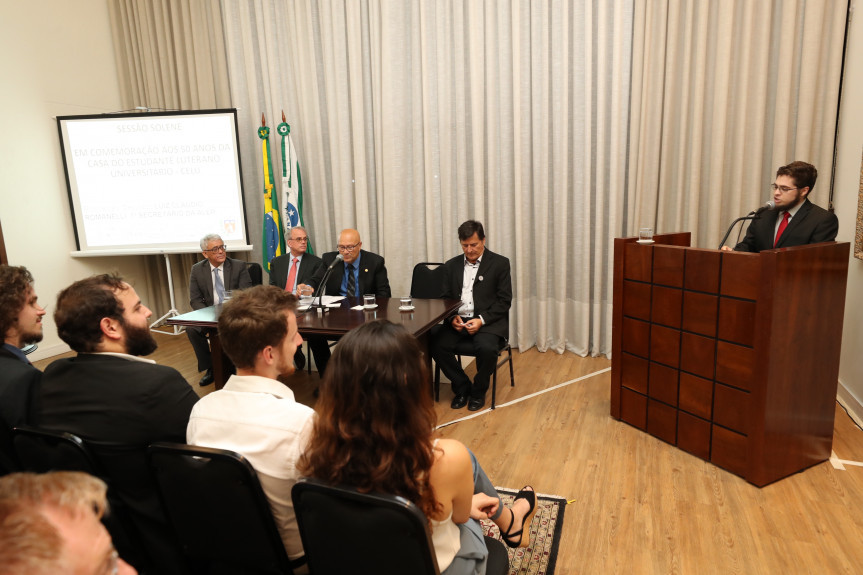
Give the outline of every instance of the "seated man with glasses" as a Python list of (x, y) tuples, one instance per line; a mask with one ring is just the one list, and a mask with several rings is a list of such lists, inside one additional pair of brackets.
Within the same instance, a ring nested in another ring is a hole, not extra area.
[[(322, 265), (308, 283), (317, 290), (329, 265), (336, 259), (337, 253), (343, 255), (344, 261), (336, 264), (332, 271), (322, 292), (325, 295), (340, 295), (361, 298), (365, 294), (374, 294), (379, 297), (392, 297), (384, 257), (362, 249), (362, 242), (358, 231), (354, 229), (345, 229), (340, 234), (337, 247), (339, 252), (329, 252), (322, 255)], [(321, 376), (322, 376), (331, 353), (324, 337), (309, 337), (308, 341), (313, 353)]]
[[(775, 207), (762, 213), (760, 217), (753, 220), (749, 226), (743, 240), (734, 247), (733, 251), (757, 252), (777, 248), (797, 246), (830, 241), (834, 241), (838, 232), (838, 220), (836, 215), (810, 202), (808, 196), (815, 184), (817, 177), (817, 169), (812, 165), (799, 160), (777, 169), (775, 182), (771, 186)], [(728, 246), (722, 246), (723, 251), (732, 251)]]
[[(275, 258), (270, 262), (270, 284), (300, 296), (299, 290), (307, 285), (318, 269), (322, 264), (322, 260), (317, 256), (307, 253), (308, 241), (308, 234), (303, 226), (293, 226), (287, 241), (289, 253)], [(301, 370), (305, 365), (305, 358), (301, 347), (297, 347), (294, 360), (297, 368)]]
[[(200, 246), (205, 259), (194, 265), (191, 270), (189, 285), (191, 307), (196, 310), (224, 302), (226, 291), (249, 288), (253, 285), (245, 261), (226, 257), (226, 246), (218, 234), (208, 234), (201, 239)], [(204, 375), (199, 382), (202, 387), (213, 383), (212, 358), (205, 330), (197, 327), (187, 327), (186, 332), (196, 354), (199, 372), (204, 371)]]

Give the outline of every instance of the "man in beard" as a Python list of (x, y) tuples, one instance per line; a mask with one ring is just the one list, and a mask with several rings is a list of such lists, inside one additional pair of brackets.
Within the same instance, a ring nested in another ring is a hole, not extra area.
[[(54, 318), (59, 336), (79, 355), (56, 360), (44, 370), (36, 423), (44, 428), (72, 433), (91, 443), (101, 464), (111, 477), (112, 487), (130, 510), (140, 532), (143, 549), (156, 564), (156, 573), (175, 573), (182, 564), (179, 551), (168, 536), (171, 532), (147, 469), (145, 451), (149, 444), (160, 441), (184, 442), (189, 415), (198, 397), (178, 371), (143, 357), (156, 349), (157, 345), (148, 329), (148, 318), (153, 314), (141, 301), (133, 287), (116, 275), (102, 274), (76, 282), (59, 293)], [(118, 459), (109, 459), (100, 455), (98, 446), (105, 443), (120, 444), (123, 460), (120, 466)], [(119, 468), (123, 471), (120, 476), (113, 473)]]
[(9, 433), (12, 427), (28, 422), (31, 405), (31, 396), (41, 377), (41, 372), (32, 365), (21, 348), (42, 339), (42, 318), (46, 312), (38, 303), (38, 298), (33, 289), (33, 277), (25, 267), (0, 265), (0, 331), (3, 335), (3, 342), (0, 348), (0, 428), (0, 470), (12, 471), (16, 469)]

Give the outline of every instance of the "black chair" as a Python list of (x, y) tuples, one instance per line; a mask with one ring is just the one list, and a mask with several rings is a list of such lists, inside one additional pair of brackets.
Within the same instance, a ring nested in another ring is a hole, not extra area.
[(17, 459), (24, 470), (39, 473), (45, 473), (51, 471), (81, 471), (99, 477), (105, 476), (99, 469), (95, 460), (81, 438), (70, 433), (47, 430), (25, 425), (15, 427), (12, 431), (12, 441)]
[(12, 430), (0, 417), (0, 476), (1, 476), (21, 470), (14, 452), (12, 438)]
[(259, 263), (251, 262), (247, 264), (247, 268), (252, 281), (252, 285), (255, 286), (262, 285), (263, 281), (263, 272), (262, 267)]
[[(378, 493), (362, 493), (353, 488), (341, 486), (332, 486), (315, 479), (303, 478), (292, 488), (292, 500), (310, 570), (315, 575), (339, 575), (349, 573), (354, 575), (440, 575), (427, 519), (417, 506), (403, 497)], [(485, 537), (490, 552), (487, 573), (491, 575), (506, 574), (509, 567), (508, 556), (501, 542)]]
[(413, 269), (410, 292), (412, 297), (422, 299), (439, 299), (443, 298), (444, 290), (443, 280), (444, 264), (435, 262), (422, 262), (415, 265)]
[(87, 443), (74, 434), (38, 428), (33, 426), (21, 425), (12, 429), (12, 441), (16, 457), (22, 470), (38, 473), (44, 473), (52, 471), (80, 471), (101, 478), (108, 486), (109, 513), (103, 518), (103, 522), (110, 533), (115, 546), (123, 558), (142, 572), (148, 571), (154, 563), (147, 551), (140, 545), (141, 535), (127, 506), (112, 487), (112, 481)]
[[(169, 443), (155, 443), (148, 448), (149, 465), (158, 485), (160, 496), (185, 553), (192, 561), (201, 574), (292, 574), (293, 570), (271, 512), (268, 500), (251, 465), (242, 455), (226, 450)], [(305, 560), (294, 561), (295, 568)]]
[[(495, 410), (497, 375), (497, 370), (504, 364), (509, 363), (509, 369), (511, 381), (511, 387), (514, 387), (514, 370), (512, 360), (512, 351), (511, 346), (508, 341), (504, 339), (498, 351), (498, 362), (492, 376), (492, 396), (490, 409)], [(435, 401), (439, 401), (440, 375), (440, 367), (435, 365), (434, 389)], [(462, 355), (473, 356), (473, 351), (472, 347), (465, 346), (465, 347), (455, 349), (459, 363)], [(500, 358), (505, 351), (507, 353), (506, 357)]]

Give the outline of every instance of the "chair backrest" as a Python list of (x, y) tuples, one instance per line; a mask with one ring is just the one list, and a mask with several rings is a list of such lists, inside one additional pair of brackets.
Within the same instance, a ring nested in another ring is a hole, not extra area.
[(361, 493), (350, 487), (332, 486), (314, 479), (303, 478), (292, 488), (292, 500), (310, 570), (314, 575), (332, 575), (350, 573), (354, 575), (435, 575), (439, 574), (428, 523), (422, 511), (414, 504), (403, 497), (376, 493)]
[(109, 488), (107, 496), (110, 510), (103, 522), (111, 534), (114, 544), (124, 559), (143, 572), (152, 567), (152, 560), (149, 553), (143, 546), (142, 535), (134, 518), (134, 513), (130, 510), (123, 493), (119, 493), (115, 487), (117, 481), (102, 464), (98, 453), (92, 449), (90, 445), (79, 437), (71, 433), (44, 429), (25, 425), (21, 425), (12, 429), (12, 441), (14, 450), (22, 470), (40, 473), (52, 471), (81, 471), (96, 476), (105, 481)]
[(79, 437), (70, 433), (47, 430), (25, 425), (19, 425), (12, 430), (12, 440), (15, 453), (22, 469), (38, 473), (43, 473), (51, 471), (82, 471), (96, 476), (103, 477), (102, 473), (89, 450)]
[(162, 501), (186, 555), (199, 565), (206, 565), (205, 573), (293, 574), (292, 569), (267, 500), (254, 469), (243, 456), (232, 451), (170, 443), (155, 443), (148, 448), (149, 465), (156, 480)]
[(253, 286), (262, 285), (263, 281), (263, 272), (262, 267), (259, 263), (251, 262), (247, 264), (247, 266), (252, 283)]
[(14, 452), (12, 438), (12, 430), (0, 416), (0, 476), (21, 470)]
[(444, 263), (428, 262), (422, 262), (415, 265), (413, 269), (410, 292), (412, 297), (423, 299), (439, 299), (443, 297), (444, 290), (443, 281)]

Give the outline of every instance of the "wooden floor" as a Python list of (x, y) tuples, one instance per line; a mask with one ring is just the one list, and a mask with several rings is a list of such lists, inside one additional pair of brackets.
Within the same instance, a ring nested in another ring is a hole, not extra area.
[[(603, 358), (582, 358), (572, 354), (540, 353), (533, 349), (514, 355), (516, 387), (510, 387), (506, 367), (499, 370), (498, 409), (441, 428), (440, 435), (461, 440), (473, 450), (496, 485), (515, 488), (531, 483), (539, 492), (560, 495), (574, 501), (567, 507), (556, 574), (686, 574), (863, 573), (863, 467), (846, 465), (846, 470), (836, 470), (828, 461), (760, 490), (739, 478), (614, 419), (609, 416), (610, 362)], [(199, 395), (211, 391), (213, 387), (199, 388), (193, 352), (185, 336), (156, 335), (161, 347), (151, 358), (180, 370)], [(834, 450), (840, 460), (863, 461), (863, 433), (837, 405)], [(300, 401), (313, 406), (317, 375), (296, 374), (287, 382)], [(442, 385), (438, 409), (439, 423), (444, 424), (471, 414), (465, 409), (454, 411), (448, 407), (452, 394), (448, 385)], [(510, 405), (505, 404), (538, 392), (545, 392)], [(584, 379), (545, 391), (578, 378)]]

